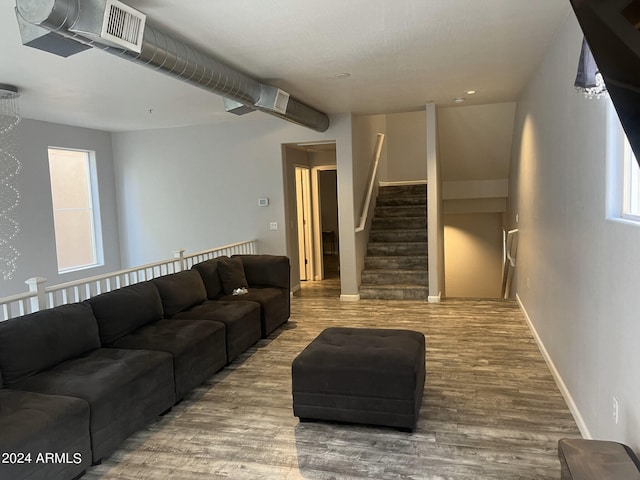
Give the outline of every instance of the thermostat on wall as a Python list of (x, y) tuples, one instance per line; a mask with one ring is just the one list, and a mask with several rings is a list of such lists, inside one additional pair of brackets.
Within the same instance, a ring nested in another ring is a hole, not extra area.
[(258, 199), (258, 206), (263, 207), (268, 206), (269, 204), (269, 199), (265, 197)]

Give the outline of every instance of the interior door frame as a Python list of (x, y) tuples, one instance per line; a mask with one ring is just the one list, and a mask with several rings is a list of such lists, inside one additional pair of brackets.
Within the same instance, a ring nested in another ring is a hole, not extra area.
[[(316, 267), (313, 272), (315, 280), (324, 280), (324, 274), (323, 247), (321, 218), (322, 219), (321, 197), (319, 176), (321, 171), (337, 171), (337, 165), (324, 165), (311, 168), (312, 188), (312, 208), (314, 243), (315, 247), (313, 251), (314, 255), (314, 266)], [(341, 238), (338, 231), (338, 239)]]
[(298, 250), (300, 274), (300, 280), (310, 280), (314, 278), (314, 239), (312, 233), (313, 224), (312, 205), (311, 168), (306, 165), (294, 164), (295, 174), (296, 208), (297, 214)]

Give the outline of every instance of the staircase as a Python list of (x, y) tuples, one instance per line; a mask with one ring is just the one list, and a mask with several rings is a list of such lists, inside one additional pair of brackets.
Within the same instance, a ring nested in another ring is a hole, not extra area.
[(378, 194), (365, 263), (365, 268), (362, 273), (360, 291), (360, 299), (427, 300), (428, 294), (427, 228), (426, 185), (380, 186)]

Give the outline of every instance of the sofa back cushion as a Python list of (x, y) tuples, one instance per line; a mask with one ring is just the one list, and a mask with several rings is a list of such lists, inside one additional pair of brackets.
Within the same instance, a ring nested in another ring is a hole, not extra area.
[(238, 257), (219, 257), (218, 270), (223, 290), (225, 294), (228, 295), (232, 294), (235, 289), (242, 288), (248, 288), (248, 284), (245, 275), (242, 260)]
[(112, 343), (142, 326), (162, 319), (163, 315), (162, 302), (157, 288), (152, 282), (144, 282), (128, 286), (91, 298), (87, 301), (91, 306), (97, 320), (101, 342), (105, 345)]
[(240, 258), (243, 265), (246, 278), (250, 286), (268, 286), (286, 289), (290, 289), (290, 262), (288, 257), (273, 255), (260, 254), (256, 255), (239, 255), (231, 257), (233, 258)]
[(162, 276), (150, 281), (158, 288), (162, 302), (165, 317), (169, 318), (180, 312), (202, 303), (207, 300), (207, 293), (202, 278), (198, 272), (194, 270), (188, 270), (177, 273)]
[(213, 300), (219, 298), (223, 293), (222, 286), (218, 270), (218, 266), (219, 258), (215, 258), (193, 265), (192, 269), (198, 271), (202, 278), (205, 285), (208, 299)]
[(90, 306), (85, 303), (76, 303), (45, 310), (8, 320), (0, 323), (0, 368), (5, 386), (9, 387), (38, 372), (100, 347), (100, 342), (97, 323)]

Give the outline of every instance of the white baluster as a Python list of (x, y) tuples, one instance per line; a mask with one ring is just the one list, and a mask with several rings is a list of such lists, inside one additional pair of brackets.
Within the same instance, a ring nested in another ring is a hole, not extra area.
[(42, 277), (33, 277), (25, 281), (29, 288), (29, 291), (37, 293), (35, 297), (31, 298), (31, 311), (35, 312), (46, 308), (46, 300), (44, 284), (46, 282), (46, 278)]

